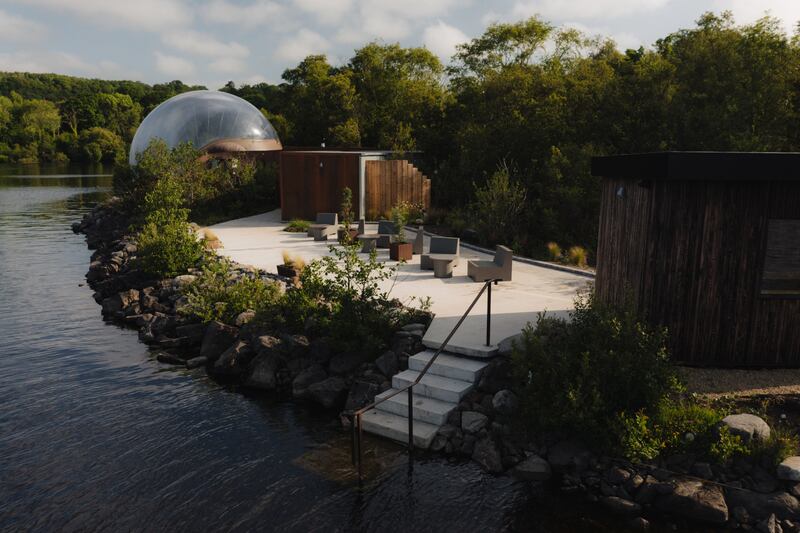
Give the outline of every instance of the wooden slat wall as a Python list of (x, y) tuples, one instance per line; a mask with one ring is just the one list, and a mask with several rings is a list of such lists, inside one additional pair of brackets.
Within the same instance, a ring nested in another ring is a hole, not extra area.
[[(760, 293), (769, 219), (800, 219), (800, 186), (799, 182), (652, 181), (644, 188), (632, 180), (603, 179), (596, 288), (598, 297), (605, 301), (619, 303), (624, 300), (625, 287), (629, 286), (639, 307), (652, 323), (666, 326), (669, 330), (672, 355), (675, 359), (692, 365), (737, 367), (785, 366), (800, 367), (800, 299), (781, 299), (762, 297)], [(618, 186), (624, 186), (629, 194), (622, 198), (615, 196)]]
[(359, 194), (359, 153), (335, 153), (327, 154), (283, 151), (280, 158), (280, 178), (282, 218), (287, 220), (295, 218), (314, 220), (318, 212), (340, 212), (341, 192), (346, 186), (352, 190), (354, 207), (357, 211)]
[(426, 177), (412, 164), (405, 160), (370, 160), (366, 162), (365, 173), (365, 206), (367, 218), (374, 220), (382, 216), (388, 216), (393, 206), (402, 201), (423, 205), (426, 209), (430, 209), (430, 179)]

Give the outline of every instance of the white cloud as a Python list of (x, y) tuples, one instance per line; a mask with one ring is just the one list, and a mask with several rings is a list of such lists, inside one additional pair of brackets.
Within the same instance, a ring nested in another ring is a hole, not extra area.
[(31, 20), (0, 10), (0, 41), (25, 42), (37, 41), (42, 39), (46, 35), (46, 30), (45, 26), (35, 21)]
[(316, 32), (303, 28), (290, 38), (285, 39), (276, 51), (276, 56), (281, 59), (292, 62), (300, 61), (308, 55), (324, 53), (329, 49), (330, 44), (326, 39)]
[(652, 11), (663, 7), (668, 4), (671, 0), (571, 0), (567, 2), (560, 0), (517, 0), (512, 8), (511, 15), (514, 19), (526, 18), (538, 14), (544, 18), (550, 20), (579, 19), (611, 19), (631, 15), (642, 12)]
[(16, 0), (28, 6), (35, 5), (78, 15), (82, 20), (90, 20), (104, 26), (125, 27), (149, 31), (160, 31), (188, 25), (192, 22), (192, 12), (183, 0), (50, 0)]
[(321, 23), (328, 25), (336, 24), (349, 12), (353, 6), (353, 0), (293, 0), (294, 5), (301, 10), (316, 16)]
[(156, 51), (155, 56), (156, 69), (160, 72), (174, 79), (183, 78), (193, 75), (195, 71), (194, 64), (183, 58), (176, 56), (166, 54)]
[(792, 32), (795, 26), (800, 19), (800, 2), (793, 0), (762, 0), (758, 1), (748, 0), (714, 0), (714, 7), (715, 11), (730, 10), (734, 13), (735, 20), (739, 23), (750, 23), (762, 17), (767, 13), (778, 18), (782, 21), (784, 29), (788, 32)]
[(445, 14), (451, 8), (458, 5), (463, 8), (467, 2), (454, 0), (361, 0), (361, 14), (365, 15), (370, 12), (379, 14), (381, 16), (387, 16), (406, 19), (421, 19), (433, 17)]
[(239, 43), (233, 41), (225, 43), (208, 34), (203, 33), (191, 30), (176, 30), (163, 35), (162, 40), (167, 44), (182, 51), (208, 57), (243, 58), (249, 56), (249, 49), (245, 46)]
[(267, 26), (271, 28), (278, 29), (284, 26), (287, 14), (286, 8), (282, 5), (270, 0), (256, 0), (248, 4), (233, 3), (227, 0), (213, 0), (202, 8), (203, 17), (210, 23), (215, 24), (221, 23), (235, 25), (247, 28), (252, 28), (258, 26)]
[(247, 67), (246, 63), (240, 59), (236, 58), (219, 58), (208, 65), (209, 69), (216, 72), (232, 74), (244, 71)]
[(423, 44), (432, 52), (441, 58), (446, 61), (455, 53), (457, 45), (468, 41), (469, 39), (462, 31), (439, 20), (437, 23), (426, 27), (423, 33)]

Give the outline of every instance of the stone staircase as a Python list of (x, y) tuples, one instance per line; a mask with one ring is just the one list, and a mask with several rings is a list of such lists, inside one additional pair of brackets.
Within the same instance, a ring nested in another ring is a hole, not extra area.
[[(414, 443), (416, 447), (427, 449), (435, 437), (439, 428), (446, 423), (449, 413), (456, 408), (460, 400), (473, 389), (487, 363), (443, 351), (437, 358), (426, 374), (413, 389), (413, 421)], [(362, 415), (362, 426), (365, 431), (401, 442), (408, 443), (408, 394), (404, 391)], [(408, 358), (408, 369), (397, 374), (392, 379), (392, 388), (376, 396), (377, 401), (414, 382), (436, 351), (429, 349)]]

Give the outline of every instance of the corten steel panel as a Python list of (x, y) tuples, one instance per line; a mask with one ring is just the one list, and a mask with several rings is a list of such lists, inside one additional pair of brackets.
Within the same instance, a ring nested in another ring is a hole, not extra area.
[(339, 212), (340, 208), (342, 189), (349, 186), (353, 193), (354, 203), (357, 202), (359, 192), (358, 181), (358, 163), (359, 155), (355, 153), (322, 153), (282, 152), (281, 157), (280, 186), (281, 184), (282, 214), (283, 219), (301, 218), (314, 221), (318, 212)]
[(609, 176), (603, 178), (598, 249), (597, 294), (601, 300), (613, 303), (624, 302), (626, 288), (633, 294), (634, 302), (653, 324), (667, 327), (670, 334), (670, 349), (675, 359), (692, 365), (736, 367), (800, 367), (800, 299), (765, 298), (760, 292), (770, 219), (800, 219), (800, 182), (784, 178), (773, 181), (759, 177), (765, 175), (777, 175), (785, 169), (780, 167), (748, 179), (647, 179), (660, 171), (655, 168), (637, 178)]

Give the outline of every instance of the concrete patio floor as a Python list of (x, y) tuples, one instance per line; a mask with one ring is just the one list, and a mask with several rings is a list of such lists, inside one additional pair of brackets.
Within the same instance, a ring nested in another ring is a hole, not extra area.
[[(520, 332), (528, 322), (535, 322), (539, 313), (544, 311), (553, 316), (565, 315), (572, 308), (576, 292), (588, 283), (589, 279), (579, 275), (514, 261), (513, 270), (513, 281), (500, 283), (492, 287), (491, 341), (493, 349), (501, 341)], [(395, 278), (385, 281), (385, 288), (391, 289), (391, 295), (407, 304), (419, 306), (419, 298), (430, 297), (435, 317), (425, 336), (425, 344), (434, 348), (443, 341), (482, 287), (467, 277), (467, 264), (470, 259), (491, 260), (489, 255), (462, 247), (460, 264), (454, 269), (453, 277), (448, 279), (434, 278), (433, 271), (420, 271), (418, 255), (409, 263), (401, 265), (389, 259), (387, 249), (378, 249), (378, 259), (398, 268)], [(209, 228), (219, 237), (223, 247), (217, 252), (237, 262), (276, 273), (276, 265), (283, 263), (282, 254), (284, 250), (301, 257), (307, 262), (329, 254), (328, 246), (335, 243), (335, 238), (328, 242), (316, 242), (304, 233), (290, 233), (283, 230), (287, 223), (280, 221), (280, 209), (270, 212), (217, 224)], [(489, 351), (485, 345), (486, 319), (486, 296), (484, 295), (448, 345), (448, 351), (476, 357), (487, 356)], [(376, 224), (367, 224), (367, 233), (376, 231)], [(414, 231), (407, 231), (407, 238), (412, 242), (415, 236)], [(429, 239), (426, 235), (424, 250), (428, 249)]]

